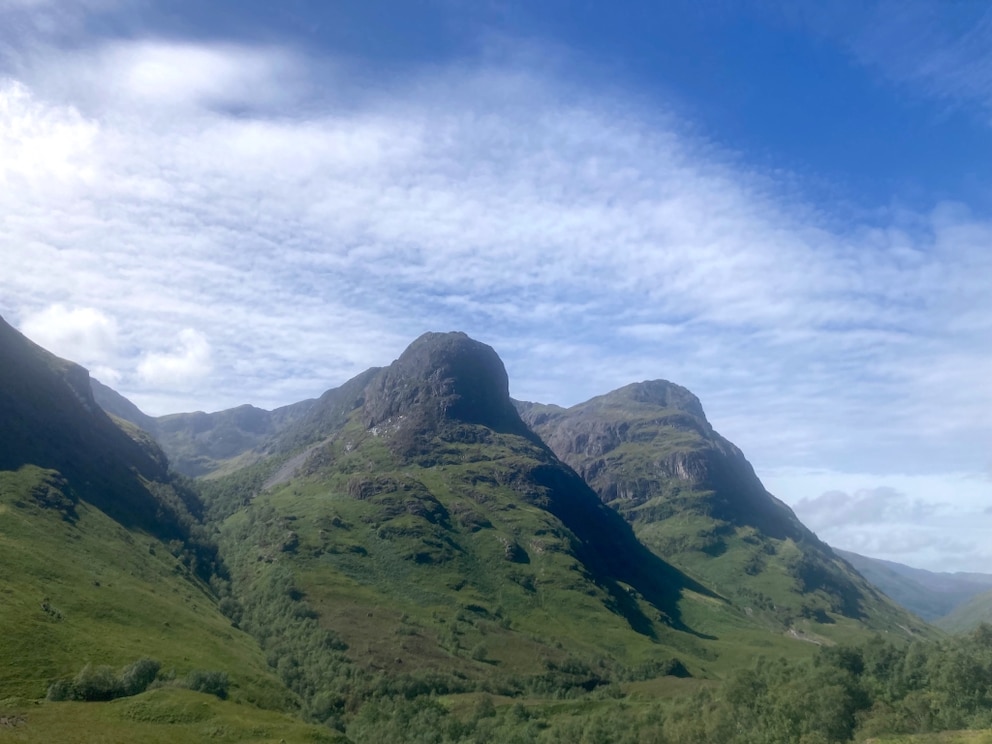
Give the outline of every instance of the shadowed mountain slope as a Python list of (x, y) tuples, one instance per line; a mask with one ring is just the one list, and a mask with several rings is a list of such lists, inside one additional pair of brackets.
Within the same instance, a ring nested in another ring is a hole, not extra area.
[(740, 450), (712, 429), (697, 398), (684, 388), (664, 380), (633, 384), (567, 409), (531, 403), (517, 403), (523, 418), (563, 461), (575, 469), (607, 504), (624, 516), (633, 526), (640, 539), (654, 551), (761, 617), (791, 627), (801, 624), (819, 635), (846, 632), (836, 625), (881, 629), (923, 629), (920, 623), (887, 600), (797, 519), (789, 507), (766, 491)]
[[(401, 662), (404, 674), (434, 674), (441, 689), (476, 689), (480, 683), (513, 694), (548, 683), (592, 687), (640, 667), (700, 671), (725, 654), (735, 655), (775, 637), (717, 595), (642, 546), (625, 520), (610, 508), (523, 423), (510, 400), (505, 370), (494, 350), (460, 333), (422, 335), (389, 367), (372, 370), (325, 396), (326, 405), (286, 428), (274, 446), (293, 440), (301, 448), (295, 457), (271, 461), (272, 472), (244, 480), (237, 473), (204, 483), (208, 499), (229, 504), (220, 532), (234, 580), (250, 606), (252, 591), (285, 574), (305, 608), (341, 638), (347, 657), (371, 678)], [(297, 665), (307, 666), (306, 657), (284, 649)], [(248, 618), (262, 633), (265, 620)]]
[(72, 499), (84, 499), (127, 527), (138, 527), (165, 539), (185, 539), (202, 506), (195, 494), (173, 479), (163, 452), (152, 439), (132, 426), (125, 431), (98, 406), (91, 391), (89, 375), (82, 367), (61, 359), (40, 348), (0, 319), (0, 439), (0, 470), (14, 471), (27, 464), (57, 471), (70, 483)]
[[(49, 354), (0, 320), (0, 566), (0, 700), (41, 698), (56, 681), (80, 699), (101, 700), (136, 690), (111, 681), (118, 670), (149, 656), (181, 678), (197, 669), (224, 680), (233, 701), (297, 710), (298, 702), (270, 672), (256, 642), (224, 617), (206, 578), (217, 565), (216, 548), (204, 536), (198, 517), (203, 508), (195, 492), (171, 475), (160, 448), (136, 427), (110, 419), (92, 398), (87, 370)], [(127, 731), (126, 720), (108, 724), (107, 731)], [(156, 674), (156, 666), (142, 684), (147, 685)]]

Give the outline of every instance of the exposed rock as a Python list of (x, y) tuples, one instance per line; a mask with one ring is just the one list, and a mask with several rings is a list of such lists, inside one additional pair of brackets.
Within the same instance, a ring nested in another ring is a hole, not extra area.
[[(507, 376), (501, 360), (492, 348), (458, 332), (452, 333), (426, 333), (413, 342), (393, 364), (379, 372), (365, 390), (364, 418), (367, 428), (380, 427), (393, 423), (397, 432), (436, 430), (441, 423), (460, 422), (484, 426), (495, 431), (528, 434), (509, 398)], [(480, 436), (480, 432), (469, 429), (463, 431), (459, 441)]]

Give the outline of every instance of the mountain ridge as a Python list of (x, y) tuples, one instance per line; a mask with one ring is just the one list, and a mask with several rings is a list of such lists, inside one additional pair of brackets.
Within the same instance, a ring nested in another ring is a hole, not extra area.
[(663, 379), (631, 384), (568, 408), (523, 402), (516, 403), (523, 417), (561, 459), (575, 469), (607, 503), (624, 515), (647, 546), (720, 592), (789, 628), (801, 620), (812, 621), (816, 633), (844, 632), (832, 628), (841, 617), (859, 622), (873, 616), (890, 618), (881, 625), (896, 622), (919, 629), (923, 626), (907, 615), (900, 620), (902, 610), (889, 602), (813, 533), (805, 527), (786, 504), (767, 492), (740, 450), (712, 429), (697, 397), (684, 388)]
[[(829, 625), (832, 612), (856, 620), (864, 615), (864, 603), (876, 605), (885, 601), (795, 517), (787, 506), (764, 489), (741, 450), (712, 430), (699, 399), (684, 387), (661, 379), (634, 383), (570, 408), (511, 400), (504, 366), (495, 351), (460, 332), (422, 334), (390, 366), (369, 370), (317, 399), (282, 408), (299, 414), (286, 417), (284, 427), (259, 446), (233, 453), (239, 458), (263, 459), (277, 452), (298, 454), (270, 474), (262, 485), (271, 489), (304, 471), (318, 470), (323, 444), (360, 409), (364, 429), (379, 434), (402, 460), (430, 467), (443, 460), (444, 448), (479, 435), (472, 426), (523, 436), (570, 466), (601, 498), (634, 525), (649, 524), (640, 539), (654, 540), (653, 553), (663, 558), (683, 552), (679, 546), (689, 541), (705, 563), (718, 562), (729, 541), (743, 544), (744, 569), (717, 581), (717, 592), (756, 588), (740, 600), (751, 610), (789, 626), (799, 620)], [(638, 444), (651, 444), (650, 469), (641, 462), (623, 472), (609, 465), (611, 454)], [(769, 564), (785, 562), (787, 588), (776, 592), (755, 579)], [(673, 516), (685, 513), (703, 520), (691, 533), (662, 534)], [(714, 578), (689, 560), (678, 567), (708, 584)], [(817, 602), (796, 601), (795, 597), (820, 592)], [(444, 423), (444, 436), (423, 436)], [(211, 415), (232, 419), (239, 408)], [(884, 613), (892, 618), (899, 613), (889, 606)], [(773, 557), (781, 546), (789, 556)], [(483, 448), (486, 435), (472, 445)], [(673, 491), (661, 499), (658, 491)], [(700, 513), (700, 497), (707, 505)]]

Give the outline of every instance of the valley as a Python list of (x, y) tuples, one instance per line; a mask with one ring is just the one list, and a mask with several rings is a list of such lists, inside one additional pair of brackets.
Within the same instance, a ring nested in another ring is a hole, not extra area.
[(47, 353), (0, 320), (0, 416), (4, 441), (0, 463), (0, 616), (5, 632), (0, 640), (0, 737), (18, 741), (694, 741), (835, 741), (981, 727), (992, 686), (992, 639), (986, 627), (951, 637), (900, 606), (803, 525), (786, 505), (765, 490), (741, 451), (713, 430), (693, 393), (665, 380), (637, 383), (569, 408), (510, 400), (507, 374), (495, 350), (461, 333), (424, 334), (399, 357), (315, 398), (270, 411), (244, 406), (226, 411), (150, 417), (81, 368)]

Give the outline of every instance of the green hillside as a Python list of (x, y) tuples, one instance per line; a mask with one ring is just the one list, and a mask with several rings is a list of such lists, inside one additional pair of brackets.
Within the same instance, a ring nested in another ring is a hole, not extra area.
[(576, 470), (605, 502), (631, 522), (638, 537), (652, 550), (762, 620), (814, 638), (843, 639), (870, 629), (906, 636), (930, 632), (923, 623), (888, 600), (804, 526), (786, 505), (767, 492), (738, 448), (712, 430), (696, 397), (680, 386), (661, 380), (634, 384), (567, 409), (528, 403), (518, 404), (523, 417), (561, 459)]
[[(281, 477), (257, 471), (255, 480), (232, 476), (209, 483), (208, 496), (235, 506), (249, 499), (231, 499), (232, 492), (272, 484), (223, 521), (222, 543), (245, 607), (245, 626), (266, 638), (276, 626), (285, 628), (274, 637), (279, 666), (301, 671), (284, 679), (328, 717), (343, 715), (347, 697), (335, 686), (359, 685), (370, 698), (385, 684), (446, 693), (485, 691), (509, 696), (558, 694), (664, 674), (718, 674), (722, 664), (738, 661), (749, 644), (802, 646), (759, 627), (725, 600), (646, 550), (618, 514), (607, 508), (574, 472), (565, 466), (525, 427), (508, 399), (505, 371), (494, 351), (460, 334), (421, 337), (391, 366), (375, 374), (365, 386), (354, 385), (350, 402), (340, 396), (330, 436), (318, 446), (306, 448), (291, 472), (273, 462)], [(282, 592), (306, 622), (261, 616), (271, 592)], [(322, 651), (283, 642), (311, 623), (330, 632)], [(335, 668), (338, 678), (319, 691), (309, 667)]]
[[(220, 612), (216, 589), (222, 568), (214, 547), (198, 517), (203, 508), (196, 493), (170, 473), (160, 449), (136, 428), (122, 428), (98, 408), (89, 393), (88, 375), (82, 368), (52, 356), (0, 321), (0, 563), (0, 722), (0, 736), (27, 741), (134, 741), (135, 719), (114, 716), (104, 708), (135, 710), (168, 695), (185, 695), (183, 705), (213, 710), (224, 696), (224, 716), (238, 715), (239, 725), (250, 731), (258, 720), (273, 720), (263, 709), (294, 712), (300, 704), (271, 671), (256, 642)], [(171, 729), (172, 718), (160, 718), (158, 740), (181, 740), (185, 735)], [(37, 703), (47, 697), (104, 701), (118, 696), (123, 702)], [(79, 729), (79, 721), (100, 719), (96, 728)]]
[[(368, 371), (246, 438), (232, 434), (226, 451), (219, 432), (250, 430), (258, 408), (187, 416), (177, 431), (205, 433), (183, 440), (191, 462), (202, 456), (210, 475), (191, 484), (174, 475), (147, 433), (96, 408), (84, 370), (50, 356), (11, 330), (3, 339), (17, 364), (4, 365), (0, 408), (10, 443), (0, 481), (0, 620), (7, 632), (0, 642), (0, 737), (18, 741), (128, 741), (573, 742), (846, 741), (852, 736), (982, 725), (982, 701), (992, 693), (992, 673), (985, 679), (988, 633), (942, 643), (908, 641), (931, 633), (878, 596), (757, 484), (742, 455), (709, 429), (696, 400), (673, 385), (659, 409), (659, 389), (631, 390), (556, 430), (540, 429), (565, 409), (523, 405), (527, 424), (509, 398), (506, 372), (494, 350), (461, 334), (425, 334), (388, 367)], [(99, 399), (134, 421), (143, 414), (104, 391)], [(594, 451), (603, 462), (565, 464), (569, 456)], [(918, 697), (930, 688), (940, 693), (923, 707)], [(854, 649), (834, 642), (867, 639)]]
[(120, 667), (146, 656), (161, 661), (163, 668), (181, 678), (193, 669), (221, 671), (231, 677), (231, 699), (281, 708), (292, 707), (292, 700), (268, 669), (256, 643), (219, 612), (212, 591), (190, 569), (179, 545), (169, 545), (146, 533), (128, 529), (85, 501), (72, 502), (69, 483), (56, 472), (28, 465), (15, 472), (0, 472), (0, 560), (5, 569), (0, 582), (0, 621), (5, 631), (0, 635), (0, 697), (43, 698), (53, 681), (74, 677), (86, 664)]

